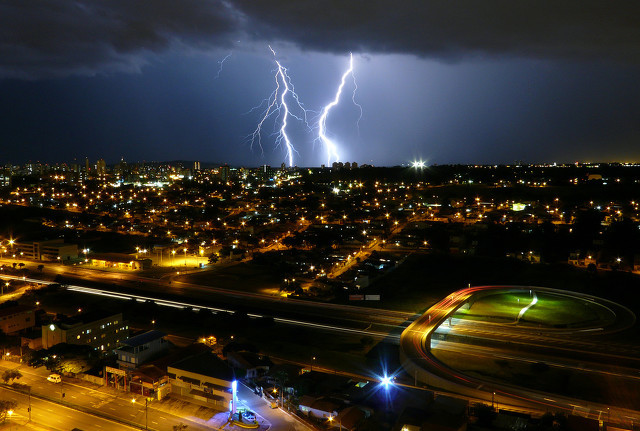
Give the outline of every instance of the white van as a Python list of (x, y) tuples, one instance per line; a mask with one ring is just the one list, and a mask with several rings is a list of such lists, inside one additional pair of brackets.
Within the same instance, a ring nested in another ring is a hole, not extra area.
[(48, 381), (55, 383), (61, 383), (61, 376), (58, 374), (50, 374), (47, 378)]

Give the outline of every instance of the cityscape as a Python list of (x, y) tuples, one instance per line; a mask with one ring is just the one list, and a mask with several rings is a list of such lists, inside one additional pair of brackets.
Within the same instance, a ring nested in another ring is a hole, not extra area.
[(640, 166), (639, 7), (634, 3), (573, 3), (388, 1), (369, 2), (206, 0), (116, 2), (50, 0), (0, 3), (0, 317), (0, 430), (69, 431), (123, 430), (398, 431), (640, 431)]

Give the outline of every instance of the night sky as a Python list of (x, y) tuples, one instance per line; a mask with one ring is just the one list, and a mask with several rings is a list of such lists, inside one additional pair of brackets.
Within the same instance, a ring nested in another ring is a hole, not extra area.
[(605, 161), (640, 161), (640, 1), (482, 1), (370, 0), (107, 0), (2, 0), (0, 6), (0, 163), (57, 162), (104, 158), (109, 164), (123, 158), (129, 161), (196, 160), (242, 166), (279, 165), (287, 159), (273, 132), (280, 128), (282, 117), (272, 116), (263, 124), (262, 148), (249, 140), (266, 105), (254, 110), (275, 88), (276, 59), (286, 68), (301, 102), (308, 111), (309, 125), (290, 117), (287, 132), (295, 146), (294, 165), (317, 166), (328, 161), (326, 150), (318, 140), (317, 120), (323, 107), (332, 101), (353, 52), (357, 105), (352, 102), (354, 79), (347, 79), (339, 103), (327, 116), (327, 133), (339, 147), (340, 160), (386, 166), (424, 159), (428, 164)]

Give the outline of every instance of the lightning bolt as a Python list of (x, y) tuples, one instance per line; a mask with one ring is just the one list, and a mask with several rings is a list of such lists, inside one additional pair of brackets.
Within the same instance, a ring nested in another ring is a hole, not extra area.
[(230, 53), (223, 58), (223, 59), (218, 61), (219, 67), (218, 71), (214, 79), (218, 79), (220, 76), (221, 71), (222, 73), (224, 62), (232, 56), (233, 52), (230, 52)]
[(355, 96), (357, 89), (357, 85), (353, 71), (353, 56), (351, 52), (350, 55), (349, 67), (342, 75), (340, 84), (333, 100), (333, 101), (324, 107), (318, 121), (318, 138), (315, 140), (320, 140), (324, 146), (327, 152), (327, 164), (330, 165), (332, 158), (336, 161), (339, 161), (340, 157), (338, 153), (337, 144), (327, 136), (326, 121), (330, 110), (339, 103), (340, 98), (348, 76), (351, 75), (353, 79), (354, 87), (352, 95), (352, 101), (360, 109), (360, 116), (357, 122), (357, 126), (359, 131), (359, 123), (362, 116), (362, 107), (355, 101)]
[[(262, 116), (253, 133), (247, 137), (252, 147), (256, 142), (264, 153), (261, 141), (263, 124), (272, 116), (276, 114), (276, 123), (279, 118), (281, 123), (275, 142), (277, 146), (283, 145), (285, 147), (286, 157), (289, 166), (293, 166), (294, 153), (298, 154), (287, 133), (288, 118), (292, 117), (297, 120), (303, 121), (309, 130), (307, 118), (307, 111), (301, 103), (285, 67), (277, 60), (275, 51), (269, 46), (268, 46), (273, 55), (277, 68), (274, 75), (275, 81), (275, 89), (267, 99), (263, 100), (261, 104), (253, 108), (250, 112), (266, 104), (267, 108), (263, 111)], [(296, 106), (300, 109), (301, 115), (297, 115), (290, 110), (286, 100), (289, 93)]]

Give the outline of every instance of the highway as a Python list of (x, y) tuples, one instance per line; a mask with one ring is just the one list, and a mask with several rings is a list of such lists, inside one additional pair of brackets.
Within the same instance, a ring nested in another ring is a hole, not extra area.
[[(436, 359), (431, 352), (432, 338), (441, 325), (446, 328), (451, 315), (474, 295), (483, 294), (490, 291), (516, 289), (530, 289), (529, 287), (507, 286), (479, 286), (460, 290), (451, 294), (425, 312), (422, 316), (412, 322), (402, 334), (400, 343), (403, 368), (418, 381), (468, 396), (479, 398), (492, 403), (497, 402), (521, 410), (538, 411), (552, 410), (570, 413), (576, 411), (595, 419), (602, 419), (603, 413), (615, 423), (624, 424), (637, 423), (640, 418), (640, 411), (626, 409), (548, 394), (513, 386), (506, 383), (491, 382), (468, 376), (449, 368)], [(554, 290), (535, 287), (536, 291), (558, 292)], [(586, 295), (575, 294), (587, 298), (594, 300)]]
[[(189, 307), (197, 309), (205, 307), (215, 311), (233, 312), (242, 311), (256, 317), (279, 316), (283, 323), (296, 324), (300, 321), (315, 325), (319, 328), (323, 326), (336, 326), (342, 329), (347, 328), (353, 332), (380, 338), (386, 337), (390, 332), (417, 316), (413, 313), (358, 306), (325, 303), (245, 291), (228, 289), (180, 281), (180, 277), (172, 276), (173, 280), (141, 277), (135, 273), (115, 272), (55, 264), (47, 264), (43, 271), (37, 271), (35, 263), (28, 263), (29, 274), (25, 281), (49, 284), (54, 282), (79, 287), (86, 288), (85, 293), (95, 293), (100, 290), (104, 295), (112, 294), (128, 298), (135, 296), (155, 301), (163, 299), (175, 306)], [(0, 274), (0, 278), (22, 280), (20, 275)], [(2, 263), (13, 262), (5, 259)]]
[[(79, 268), (55, 267), (53, 271), (31, 272), (30, 281), (52, 283), (52, 273), (64, 276), (69, 290), (124, 299), (135, 298), (154, 301), (160, 305), (175, 307), (208, 308), (215, 312), (245, 310), (250, 317), (272, 317), (277, 323), (305, 326), (321, 330), (371, 336), (379, 339), (398, 340), (401, 346), (402, 361), (407, 373), (421, 382), (473, 398), (495, 401), (501, 404), (536, 412), (552, 409), (571, 412), (578, 408), (588, 410), (591, 417), (601, 417), (603, 411), (620, 423), (640, 420), (639, 412), (555, 396), (506, 385), (499, 385), (464, 376), (444, 366), (430, 354), (431, 336), (453, 313), (473, 295), (497, 289), (507, 289), (503, 286), (472, 287), (452, 293), (418, 317), (410, 313), (370, 308), (312, 302), (213, 287), (175, 281), (170, 284), (166, 281), (139, 277), (135, 274), (112, 273)], [(539, 344), (542, 349), (545, 342), (560, 344), (567, 330), (544, 333), (513, 327), (504, 331), (502, 337), (530, 345)], [(489, 324), (469, 325), (465, 322), (459, 329), (458, 335), (486, 338), (491, 334), (495, 335), (495, 327)], [(576, 338), (564, 348), (587, 350), (591, 342)], [(406, 324), (410, 324), (400, 338), (389, 333)], [(636, 360), (629, 353), (620, 350), (608, 352)], [(622, 326), (629, 326), (633, 321), (628, 318)], [(579, 331), (589, 334), (582, 327)], [(523, 289), (514, 285), (513, 289)], [(268, 310), (256, 312), (251, 310)]]
[[(461, 344), (495, 346), (505, 349), (514, 350), (553, 357), (572, 358), (581, 362), (591, 362), (605, 364), (614, 363), (618, 366), (625, 366), (631, 369), (640, 369), (640, 349), (636, 346), (607, 342), (603, 338), (603, 332), (582, 332), (578, 330), (573, 333), (567, 332), (558, 333), (541, 330), (537, 328), (515, 328), (508, 325), (504, 325), (453, 318), (451, 326), (446, 324), (437, 329), (433, 334), (442, 334), (441, 339), (457, 340)], [(589, 334), (593, 335), (595, 339), (589, 339)]]
[[(248, 312), (247, 316), (251, 318), (272, 318), (275, 323), (299, 326), (326, 331), (385, 339), (399, 341), (399, 335), (390, 335), (390, 331), (407, 321), (407, 318), (392, 317), (396, 315), (413, 316), (412, 314), (392, 311), (342, 305), (311, 302), (305, 302), (301, 305), (289, 302), (287, 298), (279, 298), (274, 301), (272, 297), (266, 297), (265, 301), (269, 306), (269, 313), (258, 313)], [(206, 301), (189, 299), (180, 300), (168, 299), (157, 294), (153, 296), (124, 292), (117, 289), (101, 289), (71, 284), (66, 284), (66, 290), (86, 294), (103, 296), (110, 298), (126, 300), (152, 301), (158, 305), (176, 308), (190, 308), (194, 310), (207, 309), (215, 313), (223, 312), (231, 313), (237, 310), (233, 308), (223, 308), (206, 304), (217, 303), (211, 296)], [(2, 279), (17, 279), (33, 283), (52, 284), (56, 282), (32, 278), (27, 278), (3, 275)], [(301, 316), (297, 318), (281, 317), (273, 317), (282, 314), (288, 314)], [(326, 314), (331, 310), (331, 315)]]

